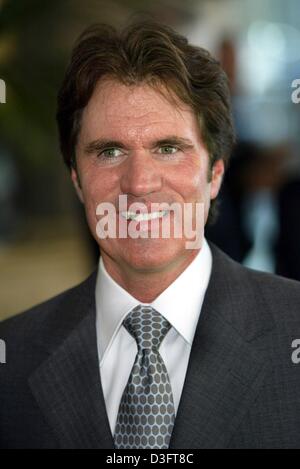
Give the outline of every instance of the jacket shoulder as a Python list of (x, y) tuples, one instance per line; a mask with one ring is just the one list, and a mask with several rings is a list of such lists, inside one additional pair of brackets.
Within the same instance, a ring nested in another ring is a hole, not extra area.
[(251, 321), (256, 321), (256, 323), (265, 323), (266, 328), (270, 327), (269, 321), (275, 323), (279, 334), (281, 328), (290, 330), (294, 328), (300, 329), (300, 282), (269, 273), (262, 272), (248, 268), (235, 261), (210, 242), (213, 256), (213, 272), (216, 285), (219, 285), (221, 293), (229, 292), (231, 303), (238, 312), (238, 318), (234, 317), (237, 322), (241, 317), (246, 317)]
[(87, 292), (95, 280), (96, 274), (95, 270), (89, 277), (79, 284), (51, 298), (1, 322), (0, 323), (0, 338), (4, 340), (12, 338), (15, 340), (19, 337), (24, 339), (29, 337), (33, 337), (37, 334), (40, 334), (47, 326), (58, 321), (64, 323), (72, 320), (72, 311), (77, 312), (72, 309), (72, 304), (78, 302)]
[(251, 298), (252, 304), (256, 305), (257, 311), (260, 311), (260, 321), (268, 319), (268, 313), (270, 313), (279, 335), (285, 331), (291, 332), (296, 330), (300, 331), (300, 282), (277, 275), (250, 269), (237, 263), (237, 275), (240, 281), (241, 296), (247, 301)]
[(249, 278), (257, 288), (257, 289), (264, 298), (266, 302), (276, 314), (280, 316), (283, 311), (285, 312), (285, 318), (289, 317), (300, 323), (300, 282), (298, 281), (272, 274), (257, 271), (243, 267), (246, 271)]

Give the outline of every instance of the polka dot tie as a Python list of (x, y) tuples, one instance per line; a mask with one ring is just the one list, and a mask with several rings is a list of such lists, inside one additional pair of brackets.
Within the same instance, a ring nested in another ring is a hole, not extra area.
[(124, 326), (137, 342), (138, 350), (132, 370), (121, 400), (116, 425), (114, 439), (116, 449), (168, 449), (174, 424), (175, 414), (172, 391), (166, 367), (158, 351), (162, 341), (171, 327), (170, 323), (153, 308), (139, 305), (132, 310), (123, 323)]

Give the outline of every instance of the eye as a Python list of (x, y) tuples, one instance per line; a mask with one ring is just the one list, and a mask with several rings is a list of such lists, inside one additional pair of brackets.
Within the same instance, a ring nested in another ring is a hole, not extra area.
[(116, 148), (107, 148), (98, 154), (98, 157), (103, 157), (107, 159), (113, 159), (118, 157), (121, 156), (122, 153), (120, 149)]
[(159, 153), (163, 154), (164, 155), (168, 155), (175, 154), (179, 149), (178, 147), (170, 145), (166, 145), (159, 148)]

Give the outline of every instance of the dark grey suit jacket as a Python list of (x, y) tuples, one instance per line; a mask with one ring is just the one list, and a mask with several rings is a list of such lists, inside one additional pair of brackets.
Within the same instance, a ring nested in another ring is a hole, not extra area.
[[(293, 363), (291, 345), (294, 339), (300, 339), (300, 283), (246, 269), (233, 261), (212, 244), (213, 270), (193, 344), (183, 391), (169, 448), (201, 449), (206, 448), (300, 448), (300, 364)], [(88, 279), (78, 286), (22, 314), (0, 324), (0, 338), (5, 340), (7, 345), (7, 363), (0, 365), (0, 448), (114, 448), (101, 387), (96, 341), (94, 295), (96, 271)]]

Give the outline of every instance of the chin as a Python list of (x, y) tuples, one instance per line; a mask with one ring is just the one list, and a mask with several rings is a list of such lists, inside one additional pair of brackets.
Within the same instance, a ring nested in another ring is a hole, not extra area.
[(150, 240), (152, 241), (147, 243), (139, 242), (135, 242), (133, 246), (128, 246), (120, 253), (126, 264), (131, 266), (134, 270), (141, 271), (156, 271), (167, 268), (171, 264), (183, 255), (183, 249), (181, 244), (180, 246), (175, 242), (173, 243), (168, 240)]

